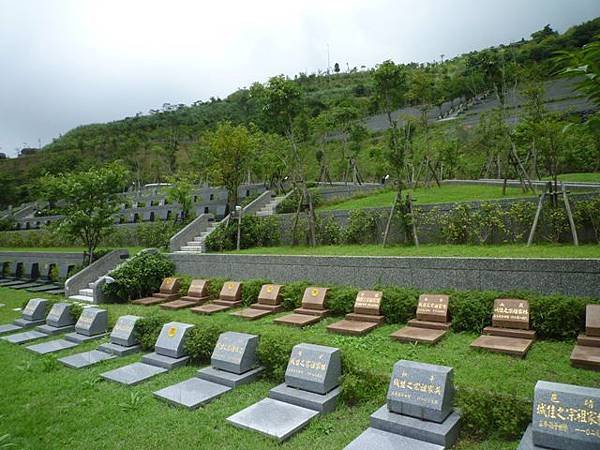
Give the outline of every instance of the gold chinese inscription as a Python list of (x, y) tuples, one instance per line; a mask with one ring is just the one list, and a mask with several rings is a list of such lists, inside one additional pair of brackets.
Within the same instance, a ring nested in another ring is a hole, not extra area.
[(232, 362), (239, 362), (243, 355), (244, 349), (245, 348), (237, 344), (225, 342), (218, 341), (215, 347), (215, 351), (219, 351), (225, 353), (218, 356), (220, 359)]
[(381, 299), (381, 292), (364, 291), (360, 291), (358, 295), (355, 304), (355, 308), (377, 309), (378, 311), (380, 305)]
[(304, 357), (301, 350), (296, 356), (292, 355), (290, 358), (286, 374), (294, 375), (306, 378), (312, 378), (318, 380), (324, 379), (327, 365), (324, 361), (324, 354), (320, 354), (315, 357)]
[(444, 298), (436, 298), (432, 299), (428, 297), (420, 297), (417, 308), (417, 314), (435, 314), (446, 315), (448, 305)]
[(528, 304), (522, 301), (516, 302), (497, 301), (494, 306), (493, 319), (498, 320), (520, 321), (527, 322), (529, 321), (529, 313)]
[(394, 398), (408, 400), (422, 404), (439, 405), (443, 393), (441, 385), (435, 383), (435, 377), (431, 375), (428, 382), (418, 381), (411, 381), (407, 372), (403, 370), (399, 376), (393, 376), (391, 385), (394, 388), (390, 390), (389, 396)]
[(549, 402), (540, 402), (535, 404), (535, 412), (539, 419), (537, 423), (538, 427), (562, 433), (581, 433), (587, 436), (600, 437), (600, 411), (595, 410), (595, 403), (594, 399), (584, 399), (582, 407), (570, 406), (562, 406), (557, 393), (551, 393)]
[(123, 321), (121, 322), (117, 322), (117, 323), (114, 328), (114, 331), (125, 333), (129, 333), (132, 331), (133, 325), (128, 322)]

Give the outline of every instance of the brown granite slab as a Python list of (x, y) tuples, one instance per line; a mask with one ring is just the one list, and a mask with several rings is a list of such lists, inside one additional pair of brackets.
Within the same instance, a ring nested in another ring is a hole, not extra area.
[(203, 297), (199, 297), (187, 295), (180, 298), (180, 300), (182, 300), (186, 301), (193, 302), (199, 305), (203, 304), (209, 301), (211, 297), (207, 296)]
[(280, 312), (283, 311), (283, 306), (278, 304), (279, 305), (271, 305), (265, 304), (255, 303), (250, 305), (250, 309), (251, 308), (268, 311), (274, 313)]
[(349, 335), (361, 335), (365, 334), (374, 328), (376, 328), (378, 324), (373, 322), (368, 322), (349, 320), (342, 320), (327, 326), (327, 330), (335, 333)]
[(506, 328), (529, 329), (529, 305), (526, 300), (516, 299), (496, 299), (494, 302), (494, 307), (492, 319), (492, 325), (495, 327)]
[(429, 329), (444, 330), (449, 330), (451, 326), (451, 323), (432, 322), (428, 321), (423, 321), (416, 319), (410, 319), (407, 324), (412, 327)]
[(188, 301), (181, 299), (169, 302), (160, 304), (160, 308), (162, 309), (173, 310), (178, 310), (187, 308), (195, 306), (198, 306), (198, 303), (194, 301)]
[(356, 313), (350, 313), (345, 316), (345, 319), (350, 320), (370, 322), (376, 323), (376, 324), (380, 325), (384, 323), (385, 317), (381, 315), (360, 314)]
[(243, 302), (241, 300), (237, 301), (233, 301), (219, 299), (213, 300), (212, 304), (224, 306), (231, 308), (240, 306)]
[(483, 331), (483, 335), (484, 334), (495, 336), (508, 337), (526, 339), (535, 339), (536, 332), (533, 330), (513, 329), (509, 328), (485, 327)]
[(430, 329), (407, 326), (391, 334), (392, 338), (399, 341), (413, 343), (415, 342), (428, 344), (432, 345), (435, 344), (443, 338), (447, 333), (447, 331), (438, 329)]
[(380, 315), (380, 307), (383, 296), (383, 293), (380, 291), (376, 291), (364, 290), (358, 292), (355, 302), (354, 307), (354, 313), (361, 314)]
[(593, 347), (578, 345), (577, 344), (574, 348), (570, 357), (571, 364), (576, 367), (577, 367), (595, 370), (600, 370), (600, 347)]
[(591, 336), (583, 335), (585, 334), (580, 334), (577, 339), (577, 344), (580, 345), (594, 347), (600, 347), (600, 337)]
[(417, 319), (421, 321), (448, 323), (448, 311), (449, 295), (424, 294), (419, 297), (416, 315)]
[(325, 309), (325, 303), (327, 294), (329, 290), (328, 288), (312, 287), (308, 287), (305, 291), (302, 301), (302, 309), (322, 310)]
[(240, 301), (242, 292), (242, 285), (240, 282), (228, 281), (223, 286), (220, 292), (219, 299), (227, 301)]
[(258, 298), (258, 303), (268, 305), (277, 305), (281, 303), (281, 291), (284, 285), (270, 284), (264, 284), (261, 288)]
[(485, 335), (482, 335), (470, 344), (471, 347), (476, 348), (484, 349), (489, 351), (508, 354), (513, 356), (524, 357), (531, 346), (534, 340), (505, 337)]
[(312, 315), (300, 314), (291, 314), (278, 318), (274, 319), (274, 323), (292, 326), (301, 327), (314, 324), (320, 321), (322, 317)]
[(600, 304), (588, 304), (586, 307), (586, 335), (600, 337)]
[(271, 311), (252, 308), (245, 308), (242, 310), (230, 313), (230, 315), (240, 317), (246, 320), (255, 320), (268, 315), (273, 314)]
[(154, 293), (151, 297), (163, 299), (165, 301), (171, 301), (180, 298), (181, 295), (179, 293), (169, 294), (162, 293), (158, 292), (160, 293)]
[(314, 316), (315, 316), (322, 318), (329, 314), (329, 310), (319, 310), (303, 308), (298, 308), (294, 310), (294, 313), (298, 314)]
[(154, 297), (149, 297), (140, 299), (131, 302), (133, 303), (133, 304), (145, 306), (152, 306), (167, 302), (169, 300), (167, 299), (160, 298)]
[(160, 287), (159, 292), (165, 294), (173, 294), (178, 293), (181, 287), (180, 279), (174, 277), (168, 277), (163, 280)]
[(228, 306), (218, 305), (213, 303), (209, 303), (204, 305), (191, 308), (190, 311), (195, 313), (208, 315), (227, 310), (232, 308)]

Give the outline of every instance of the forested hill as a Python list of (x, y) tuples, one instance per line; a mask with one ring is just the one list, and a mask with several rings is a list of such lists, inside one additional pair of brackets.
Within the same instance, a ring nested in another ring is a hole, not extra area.
[[(161, 108), (109, 123), (80, 126), (57, 138), (35, 154), (6, 160), (0, 160), (0, 205), (16, 204), (35, 198), (34, 182), (42, 173), (84, 169), (100, 163), (120, 159), (126, 162), (142, 181), (155, 181), (163, 175), (172, 174), (189, 164), (188, 151), (208, 129), (225, 120), (235, 123), (253, 124), (264, 132), (273, 132), (260, 107), (259, 99), (262, 86), (257, 83), (247, 88), (240, 89), (223, 99), (213, 98), (188, 105), (165, 105)], [(398, 108), (426, 104), (431, 111), (454, 99), (468, 100), (493, 91), (501, 75), (505, 81), (522, 83), (528, 80), (547, 80), (555, 75), (556, 68), (552, 58), (557, 51), (578, 49), (600, 34), (600, 17), (558, 34), (549, 26), (532, 34), (530, 39), (496, 47), (475, 51), (442, 62), (406, 65), (409, 88)], [(303, 112), (306, 143), (311, 141), (311, 134), (320, 122), (326, 121), (328, 113), (341, 110), (357, 120), (376, 115), (382, 111), (374, 94), (371, 69), (357, 67), (342, 71), (337, 64), (330, 74), (297, 74), (294, 79), (304, 92)]]

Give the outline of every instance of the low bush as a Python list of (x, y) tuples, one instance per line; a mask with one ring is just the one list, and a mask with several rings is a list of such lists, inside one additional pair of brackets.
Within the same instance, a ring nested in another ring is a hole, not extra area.
[(249, 306), (251, 304), (256, 302), (261, 289), (264, 284), (268, 284), (272, 283), (268, 280), (262, 279), (254, 280), (248, 280), (243, 282), (242, 291), (242, 301), (243, 306)]
[(292, 310), (301, 306), (302, 299), (306, 288), (310, 286), (310, 283), (306, 281), (298, 281), (294, 282), (291, 282), (285, 285), (282, 291), (282, 305), (284, 309), (288, 310)]
[(136, 321), (134, 329), (135, 336), (139, 341), (143, 350), (153, 350), (157, 339), (164, 324), (170, 322), (171, 320), (169, 316), (163, 313), (158, 313), (154, 312), (149, 315), (142, 318)]
[[(277, 206), (276, 210), (278, 214), (292, 213), (296, 213), (300, 199), (299, 191), (295, 190), (280, 203)], [(319, 191), (314, 188), (310, 188), (309, 190), (312, 197), (313, 208), (317, 208), (323, 204), (322, 198)], [(301, 211), (307, 209), (307, 205), (301, 206)]]
[(210, 324), (201, 324), (199, 325), (195, 325), (194, 328), (190, 330), (185, 345), (189, 354), (196, 362), (206, 363), (210, 362), (211, 356), (219, 336), (224, 330), (219, 329), (217, 326)]
[[(254, 247), (274, 246), (279, 244), (279, 220), (275, 217), (263, 217), (248, 215), (242, 217), (240, 232), (240, 247), (243, 249)], [(218, 252), (230, 250), (234, 250), (237, 245), (237, 233), (238, 221), (232, 220), (227, 224), (221, 225), (207, 237), (205, 242), (207, 250)]]
[(344, 287), (339, 287), (330, 289), (327, 300), (327, 306), (331, 313), (335, 315), (343, 315), (352, 312), (358, 291), (356, 288)]
[(158, 252), (144, 251), (127, 260), (109, 273), (109, 275), (116, 280), (112, 283), (104, 285), (103, 290), (105, 297), (108, 302), (113, 302), (120, 303), (147, 296), (158, 290), (164, 278), (168, 277), (174, 274), (175, 266), (168, 256)]

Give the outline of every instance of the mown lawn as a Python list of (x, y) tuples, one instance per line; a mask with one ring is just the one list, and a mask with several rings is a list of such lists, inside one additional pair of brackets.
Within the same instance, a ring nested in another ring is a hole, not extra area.
[[(417, 188), (412, 191), (415, 205), (480, 200), (487, 200), (505, 198), (532, 197), (531, 193), (525, 193), (519, 188), (507, 188), (507, 194), (502, 196), (502, 186), (468, 185), (443, 185), (440, 187), (435, 186), (428, 188)], [(328, 203), (318, 208), (319, 211), (346, 210), (373, 208), (391, 207), (395, 197), (396, 193), (390, 189), (370, 195), (354, 197), (343, 201)]]
[(419, 257), (486, 257), (509, 258), (600, 258), (600, 245), (591, 244), (577, 246), (565, 244), (540, 244), (529, 247), (523, 244), (489, 245), (444, 245), (426, 244), (418, 247), (397, 245), (386, 247), (379, 245), (355, 245), (321, 246), (313, 247), (299, 246), (258, 247), (242, 250), (229, 253), (279, 255), (318, 255), (341, 256), (396, 256)]
[[(203, 408), (193, 412), (172, 407), (153, 398), (152, 392), (193, 376), (198, 367), (190, 366), (173, 371), (131, 388), (103, 381), (99, 377), (99, 373), (139, 360), (139, 355), (106, 362), (88, 369), (72, 370), (54, 361), (59, 357), (94, 348), (99, 342), (94, 342), (50, 356), (42, 357), (0, 340), (0, 365), (2, 369), (0, 390), (0, 436), (8, 434), (7, 442), (12, 442), (19, 448), (108, 448), (147, 449), (151, 448), (262, 449), (278, 448), (295, 449), (341, 449), (368, 427), (369, 417), (385, 400), (385, 391), (373, 393), (373, 400), (350, 407), (341, 403), (335, 413), (314, 420), (305, 430), (281, 445), (257, 434), (235, 428), (226, 423), (225, 418), (265, 397), (269, 389), (278, 383), (267, 379), (236, 389)], [(597, 387), (600, 383), (597, 373), (570, 367), (569, 356), (574, 342), (536, 341), (526, 359), (520, 360), (506, 356), (471, 350), (468, 344), (477, 336), (469, 333), (452, 333), (435, 347), (401, 344), (390, 340), (389, 335), (400, 325), (384, 325), (364, 337), (345, 337), (326, 333), (325, 326), (340, 318), (328, 318), (320, 323), (303, 330), (284, 328), (296, 340), (334, 346), (361, 356), (364, 366), (389, 375), (394, 362), (404, 358), (454, 367), (456, 387), (470, 387), (508, 394), (531, 400), (535, 383), (539, 379)], [(170, 318), (183, 322), (199, 324), (207, 320), (225, 329), (258, 334), (283, 328), (271, 323), (273, 316), (250, 323), (224, 313), (208, 317), (198, 316), (186, 311), (164, 313)], [(21, 305), (31, 294), (0, 288), (0, 303), (7, 305), (0, 308), (0, 323), (8, 323), (20, 314), (11, 309)], [(111, 324), (122, 314), (146, 315), (158, 309), (129, 305), (107, 305)], [(461, 440), (458, 449), (515, 449), (518, 443), (492, 440), (477, 443)]]

